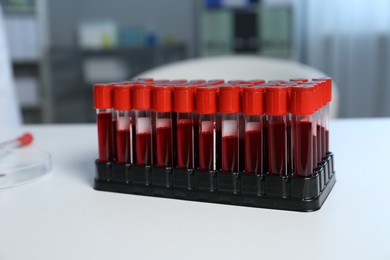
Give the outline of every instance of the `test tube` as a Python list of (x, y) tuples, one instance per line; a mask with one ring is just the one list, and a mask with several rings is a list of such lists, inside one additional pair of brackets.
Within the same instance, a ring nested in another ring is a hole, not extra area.
[(240, 101), (241, 88), (233, 86), (224, 86), (219, 88), (219, 111), (222, 115), (222, 172), (239, 172), (239, 121), (240, 107), (241, 99)]
[(287, 130), (286, 128), (287, 134), (287, 173), (289, 174), (293, 173), (294, 168), (293, 167), (293, 139), (292, 124), (291, 103), (291, 95), (292, 87), (296, 85), (296, 83), (294, 82), (286, 82), (288, 83), (280, 84), (279, 86), (287, 88), (288, 92), (288, 99), (287, 103), (288, 108), (287, 125)]
[(196, 96), (196, 110), (199, 115), (199, 157), (198, 166), (200, 170), (204, 170), (215, 171), (216, 169), (216, 114), (218, 110), (217, 103), (218, 92), (218, 88), (212, 87), (207, 88), (201, 88), (197, 89)]
[(324, 97), (324, 104), (322, 116), (322, 123), (324, 131), (323, 130), (323, 134), (325, 153), (324, 158), (329, 151), (329, 120), (330, 110), (329, 112), (330, 106), (330, 102), (332, 98), (332, 78), (328, 77), (323, 77), (321, 78), (316, 78), (312, 80), (315, 81), (325, 81), (325, 84), (323, 85), (324, 91), (323, 93)]
[(116, 121), (116, 129), (115, 127), (116, 135), (116, 162), (120, 164), (125, 163), (127, 164), (132, 163), (132, 146), (131, 107), (131, 86), (127, 85), (115, 85), (113, 89), (113, 107), (115, 111)]
[(245, 155), (244, 153), (245, 161), (245, 173), (250, 174), (259, 174), (263, 173), (263, 146), (263, 131), (264, 109), (264, 96), (265, 86), (257, 86), (250, 88), (244, 88), (242, 95), (242, 109), (245, 116)]
[(292, 123), (294, 140), (294, 176), (309, 177), (313, 175), (313, 171), (316, 166), (314, 162), (316, 152), (314, 149), (314, 145), (315, 139), (312, 138), (314, 134), (313, 133), (316, 129), (316, 124), (314, 114), (316, 106), (315, 97), (315, 85), (302, 84), (297, 86), (292, 89), (291, 100), (291, 108), (293, 124)]
[(190, 86), (178, 86), (174, 88), (174, 109), (173, 109), (176, 113), (177, 118), (176, 123), (176, 154), (177, 158), (176, 163), (177, 168), (182, 169), (194, 169), (194, 124), (193, 120), (194, 102), (194, 88)]
[(268, 127), (267, 133), (268, 135), (268, 144), (269, 174), (277, 176), (287, 176), (287, 132), (288, 108), (288, 89), (282, 86), (267, 86), (265, 94), (265, 111), (267, 115)]
[(173, 167), (173, 161), (172, 156), (173, 152), (172, 139), (173, 132), (172, 131), (172, 92), (173, 88), (170, 86), (155, 86), (152, 93), (153, 99), (153, 109), (155, 112), (155, 122), (156, 142), (155, 146), (156, 156), (156, 166), (162, 168)]
[(135, 161), (136, 165), (141, 166), (148, 166), (152, 165), (152, 116), (151, 97), (152, 85), (135, 85), (132, 89), (132, 100), (135, 117)]
[(112, 92), (113, 84), (94, 84), (94, 106), (96, 110), (97, 116), (97, 122), (98, 144), (98, 158), (100, 162), (109, 162), (113, 161), (114, 157), (114, 145), (112, 115), (113, 111), (112, 106)]

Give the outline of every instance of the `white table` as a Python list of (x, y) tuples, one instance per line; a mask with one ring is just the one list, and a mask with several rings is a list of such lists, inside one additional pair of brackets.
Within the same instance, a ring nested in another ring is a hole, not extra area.
[(310, 213), (304, 213), (213, 204), (94, 191), (92, 187), (94, 175), (94, 160), (97, 155), (97, 141), (95, 125), (26, 126), (21, 129), (1, 129), (0, 140), (6, 139), (27, 130), (32, 132), (36, 138), (35, 146), (51, 152), (53, 156), (53, 169), (51, 174), (34, 183), (7, 190), (0, 190), (0, 260), (29, 259), (182, 259), (385, 259), (390, 259), (390, 172), (389, 167), (390, 119), (334, 120), (331, 125), (331, 149), (335, 154), (335, 163), (337, 183), (321, 210)]

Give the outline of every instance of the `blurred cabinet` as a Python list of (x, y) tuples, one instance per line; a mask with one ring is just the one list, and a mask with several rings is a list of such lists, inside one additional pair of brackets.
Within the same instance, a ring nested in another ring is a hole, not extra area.
[(4, 14), (4, 21), (8, 45), (13, 68), (13, 72), (15, 77), (15, 85), (19, 103), (21, 106), (23, 114), (23, 119), (25, 123), (38, 123), (42, 122), (43, 107), (42, 106), (42, 92), (40, 75), (41, 71), (41, 49), (39, 39), (38, 19), (36, 10), (35, 1), (19, 1), (1, 0)]
[(48, 100), (47, 109), (48, 113), (46, 121), (56, 123), (95, 122), (95, 111), (93, 107), (93, 83), (104, 82), (116, 82), (130, 79), (141, 72), (163, 64), (187, 58), (187, 46), (184, 44), (174, 44), (170, 46), (156, 46), (150, 47), (144, 46), (102, 49), (98, 50), (84, 50), (77, 48), (51, 48), (47, 56), (47, 78), (50, 96)]
[(284, 58), (291, 58), (292, 54), (292, 7), (289, 5), (264, 5), (260, 3), (256, 3), (246, 7), (234, 8), (230, 8), (222, 6), (210, 8), (202, 8), (200, 15), (201, 56), (207, 56), (220, 55), (236, 53), (257, 54), (268, 56)]

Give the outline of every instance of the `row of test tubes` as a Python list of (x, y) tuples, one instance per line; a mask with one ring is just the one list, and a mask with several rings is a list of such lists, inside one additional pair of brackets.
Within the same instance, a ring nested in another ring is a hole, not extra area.
[(111, 162), (149, 167), (228, 172), (243, 172), (247, 174), (268, 174), (278, 176), (292, 175), (306, 177), (312, 176), (329, 151), (329, 105), (331, 98), (332, 78), (277, 80), (270, 81), (258, 80), (245, 81), (241, 80), (230, 81), (218, 80), (155, 80), (148, 77), (139, 80), (94, 85), (94, 103), (97, 113), (99, 162)]

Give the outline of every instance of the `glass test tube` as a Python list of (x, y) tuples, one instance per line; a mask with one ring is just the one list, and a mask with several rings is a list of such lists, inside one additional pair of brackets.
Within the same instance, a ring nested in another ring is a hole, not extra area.
[(224, 86), (219, 88), (219, 110), (222, 114), (222, 172), (239, 172), (239, 118), (241, 102), (241, 88), (232, 86)]
[(242, 96), (242, 109), (245, 116), (245, 155), (244, 153), (245, 161), (245, 173), (254, 174), (260, 174), (264, 172), (263, 163), (264, 162), (263, 155), (263, 151), (264, 147), (263, 140), (263, 134), (264, 102), (263, 104), (264, 97), (263, 97), (265, 88), (262, 85), (257, 87), (249, 88), (244, 88)]
[(304, 84), (294, 87), (292, 90), (292, 112), (294, 144), (294, 176), (309, 177), (313, 175), (314, 169), (316, 166), (315, 162), (316, 158), (316, 152), (314, 144), (317, 141), (313, 137), (316, 130), (316, 123), (314, 114), (316, 109), (315, 94), (315, 86), (313, 85)]
[(268, 145), (269, 173), (270, 175), (285, 176), (287, 175), (287, 136), (288, 110), (288, 89), (284, 87), (274, 86), (270, 86), (266, 88), (265, 96), (266, 94), (266, 111), (268, 123), (268, 127), (267, 131), (268, 137)]
[(174, 88), (174, 110), (177, 116), (176, 124), (176, 163), (177, 168), (184, 169), (194, 169), (194, 124), (193, 120), (194, 102), (194, 88), (190, 86), (178, 86)]
[(113, 141), (114, 143), (113, 135), (112, 112), (112, 88), (113, 88), (112, 84), (94, 84), (94, 107), (96, 108), (97, 118), (98, 147), (98, 157), (100, 162), (109, 162), (113, 161), (114, 157), (114, 150)]
[(196, 93), (196, 110), (199, 115), (199, 145), (198, 166), (200, 170), (216, 171), (216, 124), (217, 100), (218, 88), (211, 87), (209, 88), (199, 88)]
[(156, 157), (156, 166), (162, 168), (173, 167), (173, 145), (172, 138), (173, 134), (172, 125), (172, 87), (168, 86), (155, 86), (153, 89), (153, 109), (155, 112), (155, 123), (156, 141), (155, 145)]
[(152, 85), (135, 85), (132, 89), (132, 101), (134, 110), (135, 118), (135, 161), (136, 165), (141, 166), (149, 166), (153, 164), (152, 157), (152, 122), (151, 99), (151, 95)]
[(116, 162), (121, 164), (122, 162), (127, 164), (132, 163), (132, 145), (131, 106), (131, 86), (127, 85), (115, 85), (113, 91), (113, 96), (114, 108), (116, 116), (116, 125), (115, 129), (116, 133)]

